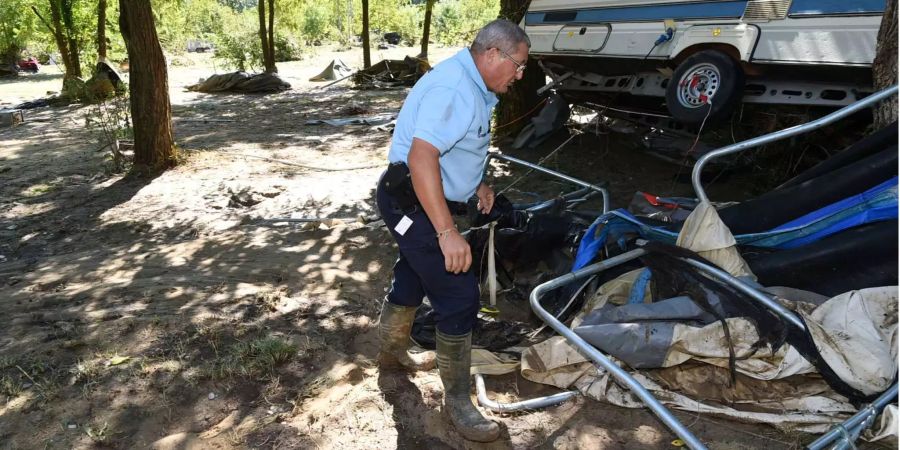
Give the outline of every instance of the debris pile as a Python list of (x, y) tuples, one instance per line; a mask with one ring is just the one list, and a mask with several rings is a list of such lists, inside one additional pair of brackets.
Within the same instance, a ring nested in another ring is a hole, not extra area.
[(287, 90), (291, 88), (290, 84), (281, 79), (277, 74), (268, 73), (254, 74), (252, 75), (245, 72), (238, 71), (233, 73), (212, 75), (211, 77), (187, 88), (190, 91), (209, 93), (222, 92), (249, 93), (272, 93)]
[(359, 89), (374, 89), (413, 86), (418, 79), (431, 69), (426, 59), (407, 57), (402, 60), (383, 60), (365, 69), (360, 70), (353, 76), (353, 80)]

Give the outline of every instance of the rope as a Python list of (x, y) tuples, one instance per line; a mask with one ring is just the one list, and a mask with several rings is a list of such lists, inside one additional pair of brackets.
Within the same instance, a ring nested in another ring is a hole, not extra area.
[(542, 100), (530, 110), (517, 118), (513, 120), (502, 125), (497, 126), (493, 129), (499, 129), (510, 125), (517, 122), (522, 119), (529, 116), (533, 112), (545, 103), (547, 102), (547, 98), (545, 98)]
[(582, 104), (589, 106), (597, 107), (602, 109), (597, 112), (601, 113), (605, 110), (610, 110), (630, 114), (640, 115), (667, 119), (671, 119), (673, 117), (665, 115), (650, 113), (624, 109), (614, 108), (607, 105), (601, 105), (591, 102), (585, 102)]
[(690, 155), (698, 143), (708, 118), (710, 116), (713, 105), (710, 99), (708, 97), (706, 101), (709, 106), (708, 110), (704, 118), (701, 123), (698, 131), (694, 141), (692, 145), (689, 150), (685, 152), (678, 170), (675, 176), (672, 180), (672, 183), (670, 187), (670, 191), (674, 188), (676, 181), (680, 176), (682, 172), (682, 170)]
[[(573, 139), (579, 135), (583, 133), (576, 130), (572, 130), (571, 129), (572, 133), (569, 138), (548, 154), (536, 163), (540, 165), (545, 161), (556, 153), (560, 150)], [(534, 169), (529, 169), (527, 172), (519, 177), (499, 192), (498, 195), (506, 192), (523, 179), (527, 176), (534, 172)]]

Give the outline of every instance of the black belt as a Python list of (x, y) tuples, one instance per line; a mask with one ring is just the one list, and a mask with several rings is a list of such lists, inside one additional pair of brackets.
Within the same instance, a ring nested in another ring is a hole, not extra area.
[[(399, 209), (405, 213), (409, 213), (422, 208), (414, 189), (409, 172), (408, 166), (404, 162), (391, 163), (381, 179), (381, 187), (397, 202)], [(465, 216), (469, 213), (467, 203), (447, 200), (446, 201), (450, 214), (454, 216)]]

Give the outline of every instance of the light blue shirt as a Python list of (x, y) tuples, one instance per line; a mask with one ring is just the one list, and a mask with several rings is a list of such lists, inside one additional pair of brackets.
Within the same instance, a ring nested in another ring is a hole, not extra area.
[(398, 116), (388, 156), (390, 162), (406, 162), (414, 138), (424, 140), (438, 149), (440, 153), (439, 162), (444, 193), (447, 200), (464, 202), (474, 195), (484, 172), (490, 138), (490, 121), (493, 107), (497, 102), (497, 97), (487, 89), (468, 49), (463, 49), (452, 57), (438, 64), (418, 81), (408, 94)]

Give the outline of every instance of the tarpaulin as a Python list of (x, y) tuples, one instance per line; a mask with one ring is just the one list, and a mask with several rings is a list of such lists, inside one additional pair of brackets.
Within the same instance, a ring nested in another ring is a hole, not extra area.
[[(736, 353), (745, 358), (737, 360), (738, 382), (730, 388), (727, 379), (728, 354), (720, 322), (715, 322), (700, 328), (678, 323), (672, 327), (671, 341), (664, 354), (658, 355), (662, 369), (631, 370), (633, 376), (666, 405), (679, 409), (771, 424), (780, 428), (820, 433), (854, 413), (855, 409), (846, 399), (829, 388), (815, 372), (814, 367), (791, 346), (785, 345), (775, 352), (768, 348), (750, 350), (758, 339), (754, 325), (744, 318), (729, 318), (728, 322)], [(897, 372), (897, 286), (850, 291), (832, 298), (819, 306), (786, 302), (800, 313), (808, 325), (821, 354), (844, 381), (866, 393), (881, 392), (892, 383)], [(523, 354), (521, 373), (527, 379), (565, 389), (574, 386), (591, 397), (625, 407), (640, 408), (644, 404), (628, 390), (618, 385), (609, 374), (593, 365), (561, 337), (554, 337), (528, 348)], [(614, 306), (612, 302), (624, 305), (638, 270), (604, 285), (589, 303), (592, 309)], [(897, 436), (896, 415), (889, 411), (866, 438), (895, 440)], [(576, 319), (574, 327), (589, 327), (584, 309)], [(650, 351), (654, 349), (636, 347), (634, 351)]]
[[(761, 247), (788, 249), (804, 245), (858, 225), (894, 219), (898, 218), (898, 178), (894, 177), (866, 191), (837, 202), (779, 226), (768, 232), (748, 234), (733, 236), (738, 245), (751, 245)], [(677, 241), (679, 233), (664, 228), (646, 225), (625, 210), (613, 210), (599, 217), (587, 230), (580, 244), (573, 267), (573, 271), (588, 265), (607, 242), (617, 240), (619, 236), (630, 233), (646, 239), (655, 240), (671, 244)]]

